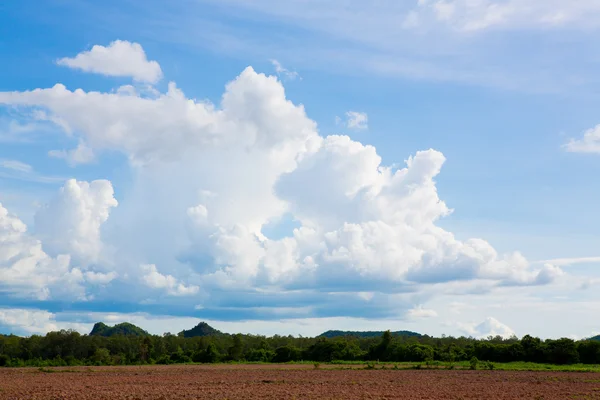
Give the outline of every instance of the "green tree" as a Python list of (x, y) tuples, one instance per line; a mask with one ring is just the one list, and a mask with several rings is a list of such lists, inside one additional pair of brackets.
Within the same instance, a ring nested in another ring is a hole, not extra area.
[(236, 334), (233, 338), (233, 345), (229, 348), (228, 352), (228, 356), (230, 360), (237, 361), (241, 360), (243, 354), (244, 348), (244, 344), (242, 340), (242, 335), (240, 334)]
[(98, 365), (106, 365), (110, 364), (111, 359), (109, 350), (105, 348), (98, 348), (92, 357), (92, 361)]
[(565, 364), (574, 364), (579, 362), (579, 354), (575, 343), (572, 339), (566, 338), (555, 340), (546, 340), (546, 360), (551, 363), (560, 365)]
[(217, 348), (214, 343), (210, 342), (207, 347), (203, 352), (200, 358), (200, 362), (205, 363), (215, 363), (219, 361), (221, 357), (221, 356)]

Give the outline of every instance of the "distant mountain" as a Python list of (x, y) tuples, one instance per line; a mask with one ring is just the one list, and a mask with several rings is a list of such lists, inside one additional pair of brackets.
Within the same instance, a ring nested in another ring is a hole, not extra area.
[(127, 336), (149, 336), (148, 332), (132, 324), (128, 323), (123, 323), (115, 325), (112, 327), (110, 327), (105, 324), (101, 322), (97, 322), (94, 326), (91, 332), (90, 331), (90, 336), (100, 336), (109, 337), (118, 335)]
[(222, 335), (223, 333), (215, 329), (206, 323), (201, 321), (197, 326), (189, 330), (183, 330), (179, 335), (187, 338), (191, 337), (214, 336), (218, 335)]
[(592, 337), (587, 340), (600, 341), (600, 335), (598, 335), (593, 337)]
[[(348, 331), (330, 330), (319, 335), (318, 337), (324, 337), (329, 338), (350, 336), (362, 338), (381, 337), (384, 332), (382, 331)], [(397, 331), (395, 332), (391, 332), (393, 336), (421, 337), (422, 335), (418, 333), (410, 331)]]

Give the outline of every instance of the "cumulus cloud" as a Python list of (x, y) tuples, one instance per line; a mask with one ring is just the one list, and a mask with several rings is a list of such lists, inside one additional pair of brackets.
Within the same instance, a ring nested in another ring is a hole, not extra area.
[(169, 295), (178, 296), (194, 295), (199, 292), (199, 287), (191, 285), (187, 286), (177, 280), (177, 279), (170, 275), (164, 275), (159, 273), (155, 265), (142, 265), (141, 269), (143, 273), (142, 280), (148, 287), (155, 289), (165, 289)]
[(600, 125), (599, 125), (586, 131), (581, 139), (572, 139), (564, 146), (567, 151), (575, 153), (591, 153), (600, 154)]
[(478, 324), (461, 324), (460, 329), (466, 334), (478, 338), (486, 338), (490, 336), (500, 336), (506, 338), (510, 337), (515, 336), (515, 332), (511, 328), (492, 317), (485, 318), (485, 320)]
[(41, 242), (27, 233), (27, 226), (15, 216), (10, 214), (0, 203), (0, 292), (21, 297), (31, 297), (43, 300), (50, 298), (52, 294), (60, 293), (69, 297), (84, 297), (81, 284), (83, 280), (80, 269), (70, 267), (70, 257), (62, 254), (53, 259), (43, 251)]
[(100, 229), (103, 223), (107, 221), (111, 209), (119, 204), (114, 197), (114, 192), (111, 182), (104, 180), (97, 180), (90, 183), (71, 179), (66, 182), (57, 195), (51, 202), (37, 212), (35, 218), (36, 236), (41, 240), (45, 251), (52, 255), (68, 254), (84, 264), (93, 263), (100, 260), (103, 247), (100, 235)]
[(0, 329), (3, 327), (9, 329), (9, 332), (22, 332), (28, 334), (44, 333), (57, 330), (57, 326), (54, 321), (54, 315), (48, 311), (23, 309), (0, 309)]
[(65, 320), (65, 314), (53, 313), (46, 310), (23, 308), (0, 308), (0, 333), (10, 333), (27, 336), (35, 334), (44, 334), (51, 331), (55, 331), (71, 329), (84, 334), (90, 333), (93, 323), (79, 322), (73, 320), (82, 318), (74, 317), (66, 313), (68, 320)]
[[(452, 211), (439, 197), (435, 182), (446, 160), (443, 154), (431, 148), (408, 157), (402, 169), (383, 164), (376, 148), (342, 136), (321, 136), (302, 106), (289, 102), (279, 79), (258, 73), (249, 67), (227, 85), (219, 105), (190, 99), (172, 82), (165, 93), (145, 97), (134, 91), (99, 92), (71, 91), (62, 85), (22, 92), (0, 92), (0, 103), (19, 109), (41, 108), (70, 127), (74, 136), (96, 153), (115, 150), (129, 159), (132, 170), (132, 186), (126, 190), (122, 201), (108, 219), (109, 211), (116, 206), (111, 182), (97, 181), (87, 184), (69, 180), (56, 199), (36, 216), (36, 233), (51, 256), (65, 251), (84, 265), (105, 262), (105, 244), (118, 249), (110, 264), (138, 273), (146, 287), (162, 290), (173, 296), (206, 296), (201, 302), (205, 311), (217, 305), (251, 309), (266, 300), (265, 290), (271, 291), (278, 307), (302, 309), (317, 299), (327, 299), (328, 308), (322, 306), (309, 308), (318, 316), (348, 315), (359, 312), (349, 304), (363, 304), (362, 312), (372, 312), (382, 316), (403, 315), (416, 303), (409, 295), (429, 285), (460, 281), (484, 282), (488, 287), (549, 284), (562, 274), (558, 266), (533, 267), (520, 253), (501, 255), (484, 239), (459, 240), (436, 223)], [(278, 238), (267, 237), (264, 227), (289, 215), (300, 225)], [(244, 293), (242, 300), (232, 295), (219, 297), (219, 293)], [(381, 295), (357, 295), (357, 293), (385, 292)], [(101, 236), (102, 225), (111, 234)]]
[(82, 52), (72, 58), (62, 58), (57, 60), (57, 64), (86, 72), (98, 73), (109, 76), (130, 77), (137, 81), (156, 83), (162, 78), (162, 71), (159, 64), (155, 61), (149, 61), (146, 56), (145, 52), (140, 44), (119, 40), (111, 42), (108, 46), (94, 45), (91, 50)]

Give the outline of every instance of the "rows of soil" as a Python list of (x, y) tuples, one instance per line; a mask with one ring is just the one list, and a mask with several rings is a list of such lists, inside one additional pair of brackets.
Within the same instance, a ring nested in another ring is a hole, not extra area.
[(70, 399), (94, 400), (143, 399), (329, 399), (433, 399), (437, 400), (450, 399), (600, 399), (600, 374), (588, 373), (530, 372), (428, 370), (367, 370), (315, 369), (311, 366), (258, 366), (240, 365), (236, 366), (166, 366), (69, 368), (41, 370), (37, 369), (0, 369), (0, 400), (17, 399), (47, 400)]

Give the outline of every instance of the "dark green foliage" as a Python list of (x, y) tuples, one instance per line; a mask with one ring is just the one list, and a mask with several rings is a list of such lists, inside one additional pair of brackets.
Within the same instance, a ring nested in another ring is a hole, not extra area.
[(470, 359), (469, 364), (469, 368), (472, 370), (476, 370), (478, 366), (479, 361), (478, 361), (477, 357), (474, 357), (474, 356)]
[(97, 365), (106, 365), (110, 364), (111, 359), (110, 352), (108, 349), (104, 348), (97, 348), (93, 355), (90, 359)]
[(572, 364), (578, 363), (580, 358), (575, 341), (567, 338), (555, 340), (546, 340), (546, 362), (559, 365)]
[(494, 363), (487, 361), (485, 362), (484, 363), (484, 368), (490, 370), (494, 370), (495, 366)]
[(577, 346), (578, 354), (581, 362), (585, 364), (593, 364), (597, 363), (600, 359), (600, 341), (587, 340), (589, 341), (578, 342)]
[(233, 336), (233, 345), (229, 348), (228, 355), (229, 359), (233, 361), (239, 361), (241, 360), (243, 355), (244, 347), (242, 336), (241, 334), (237, 334)]
[(587, 339), (589, 340), (596, 341), (600, 341), (600, 335), (596, 335), (598, 336), (595, 336), (591, 338)]
[(544, 343), (538, 338), (531, 337), (530, 335), (527, 335), (522, 338), (520, 342), (523, 353), (523, 360), (531, 362), (544, 363), (545, 359)]
[(201, 321), (197, 326), (189, 330), (184, 330), (178, 334), (186, 338), (197, 337), (211, 336), (222, 335), (222, 332), (215, 329), (206, 323)]
[(330, 339), (319, 337), (314, 344), (309, 347), (305, 352), (305, 359), (315, 361), (329, 362), (337, 360), (358, 360), (362, 359), (364, 354), (355, 342), (343, 339)]
[(10, 359), (7, 355), (3, 354), (0, 354), (0, 367), (4, 367), (9, 365), (10, 363)]
[(414, 363), (420, 368), (444, 365), (454, 367), (455, 363), (473, 361), (475, 367), (491, 369), (495, 363), (518, 362), (550, 363), (563, 365), (575, 363), (600, 364), (600, 341), (585, 340), (576, 342), (570, 339), (547, 340), (526, 336), (521, 339), (492, 337), (484, 340), (462, 337), (458, 338), (450, 337), (435, 338), (427, 336), (398, 336), (391, 332), (384, 332), (378, 337), (361, 338), (352, 336), (329, 338), (324, 337), (310, 338), (283, 336), (268, 337), (249, 335), (232, 335), (224, 334), (188, 337), (170, 334), (141, 336), (116, 334), (111, 336), (104, 336), (109, 328), (98, 324), (95, 335), (82, 335), (74, 331), (51, 332), (44, 336), (35, 335), (27, 338), (12, 336), (0, 336), (0, 366), (13, 367), (35, 366), (44, 368), (52, 366), (164, 364), (193, 362), (212, 363), (224, 361), (285, 362), (310, 361), (314, 363), (356, 361), (397, 363), (402, 362)]
[(221, 360), (221, 355), (217, 348), (214, 343), (209, 343), (206, 349), (200, 352), (194, 361), (204, 363), (215, 363)]
[(275, 351), (261, 348), (259, 349), (250, 349), (245, 357), (246, 360), (252, 362), (263, 362), (267, 363), (272, 361), (275, 356)]
[[(378, 338), (382, 336), (384, 332), (380, 331), (347, 331), (331, 330), (325, 332), (318, 336), (319, 337), (333, 338), (338, 337), (346, 337), (369, 338)], [(421, 337), (422, 335), (418, 333), (410, 331), (398, 331), (390, 333), (394, 336)]]
[(170, 357), (171, 356), (164, 354), (166, 355), (162, 355), (156, 362), (156, 364), (167, 365), (172, 363)]
[[(296, 347), (290, 346), (283, 346), (275, 349), (275, 355), (273, 358), (273, 362), (279, 363), (296, 361), (300, 361), (302, 358), (302, 351)], [(312, 361), (318, 361), (317, 359)]]
[(149, 336), (149, 333), (142, 329), (132, 324), (128, 323), (123, 323), (110, 327), (103, 323), (101, 322), (95, 324), (91, 332), (90, 331), (90, 336), (101, 336), (108, 337), (120, 335), (123, 336)]

